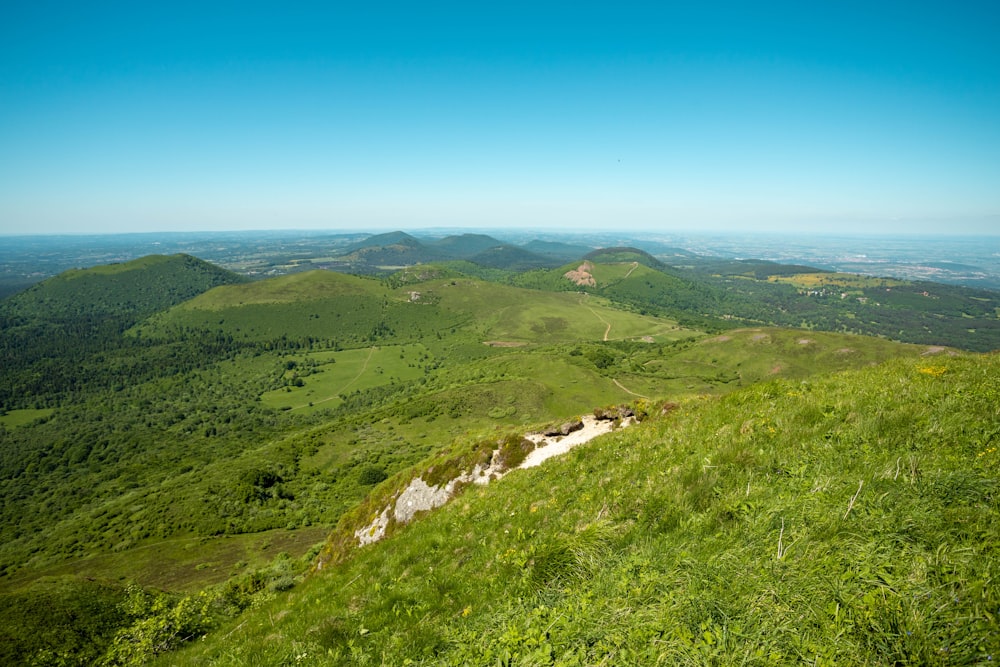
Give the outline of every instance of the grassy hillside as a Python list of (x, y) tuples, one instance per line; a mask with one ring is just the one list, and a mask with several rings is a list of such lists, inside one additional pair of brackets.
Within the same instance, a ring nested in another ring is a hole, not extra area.
[(1000, 358), (993, 356), (907, 361), (812, 380), (766, 382), (719, 399), (686, 401), (679, 410), (645, 424), (603, 437), (537, 469), (519, 471), (485, 488), (473, 489), (379, 544), (359, 549), (353, 558), (209, 632), (204, 640), (166, 658), (168, 664), (602, 664), (986, 664), (1000, 656), (997, 578), (1000, 574), (997, 434), (1000, 430)]
[[(667, 321), (615, 309), (601, 298), (573, 293), (536, 292), (464, 279), (437, 279), (395, 288), (378, 281), (318, 272), (216, 290), (155, 318), (158, 336), (168, 336), (170, 317), (199, 316), (173, 329), (189, 337), (198, 325), (234, 328), (207, 333), (225, 339), (246, 325), (345, 340), (349, 322), (359, 337), (387, 319), (363, 321), (353, 300), (358, 290), (367, 290), (381, 313), (431, 313), (378, 331), (378, 338), (347, 349), (264, 338), (219, 360), (202, 356), (190, 370), (123, 385), (112, 393), (98, 391), (52, 410), (12, 413), (0, 432), (3, 494), (1, 564), (8, 576), (23, 578), (62, 571), (64, 562), (81, 559), (73, 572), (107, 573), (99, 554), (149, 548), (175, 540), (330, 525), (369, 489), (360, 476), (367, 470), (391, 475), (472, 434), (571, 417), (600, 405), (637, 398), (724, 392), (775, 375), (794, 377), (854, 367), (903, 355), (918, 356), (927, 349), (844, 335), (803, 335), (792, 331), (762, 329), (711, 339)], [(186, 564), (173, 580), (197, 583), (197, 557), (176, 558)], [(145, 581), (143, 572), (120, 563), (121, 575)], [(143, 341), (154, 333), (140, 328)]]
[(610, 248), (603, 248), (592, 251), (582, 258), (593, 263), (610, 264), (632, 262), (637, 262), (646, 266), (657, 269), (663, 268), (664, 264), (647, 252), (636, 248), (626, 247), (614, 247)]
[[(769, 327), (730, 328), (714, 335), (650, 314), (664, 311), (655, 299), (693, 299), (703, 286), (634, 261), (588, 263), (594, 286), (574, 286), (560, 270), (525, 274), (524, 279), (560, 285), (544, 292), (462, 276), (462, 262), (412, 268), (391, 278), (374, 279), (317, 271), (252, 283), (219, 286), (137, 320), (136, 310), (85, 342), (24, 365), (25, 375), (45, 380), (25, 385), (0, 419), (0, 624), (7, 662), (50, 662), (59, 651), (71, 651), (65, 662), (127, 664), (224, 625), (237, 615), (322, 584), (300, 580), (330, 529), (350, 530), (366, 504), (445, 456), (609, 405), (638, 400), (647, 408), (667, 401), (684, 406), (671, 424), (687, 424), (676, 438), (653, 422), (623, 433), (617, 456), (541, 479), (542, 496), (517, 486), (528, 472), (504, 479), (511, 496), (467, 493), (459, 507), (488, 497), (506, 508), (528, 500), (527, 516), (546, 516), (548, 501), (561, 515), (550, 524), (519, 523), (481, 506), (477, 515), (445, 514), (463, 540), (451, 546), (442, 532), (430, 539), (451, 577), (461, 577), (467, 557), (480, 564), (484, 592), (513, 584), (511, 608), (465, 591), (454, 619), (441, 601), (402, 597), (331, 598), (329, 635), (316, 618), (292, 645), (323, 648), (323, 659), (335, 663), (343, 652), (376, 650), (368, 635), (384, 640), (387, 664), (409, 657), (464, 663), (470, 658), (455, 646), (484, 647), (490, 633), (533, 640), (522, 616), (540, 605), (561, 611), (596, 604), (594, 614), (615, 614), (614, 580), (603, 581), (590, 598), (558, 597), (576, 582), (531, 564), (575, 549), (584, 507), (597, 518), (598, 569), (617, 570), (616, 552), (647, 555), (640, 544), (661, 519), (639, 517), (650, 493), (666, 527), (657, 548), (711, 535), (709, 517), (685, 524), (690, 512), (723, 516), (715, 501), (735, 502), (727, 484), (783, 490), (778, 498), (751, 495), (753, 507), (731, 511), (758, 526), (777, 517), (780, 540), (801, 541), (818, 521), (802, 498), (837, 504), (839, 496), (802, 494), (796, 485), (829, 477), (836, 490), (870, 458), (890, 432), (909, 436), (925, 426), (946, 448), (972, 437), (985, 460), (995, 435), (984, 397), (995, 397), (993, 362), (938, 346), (906, 345), (880, 338)], [(185, 265), (183, 260), (151, 258), (137, 268), (116, 266), (65, 278), (63, 286)], [(523, 555), (489, 556), (468, 549), (499, 548), (477, 533), (476, 523), (517, 537)], [(920, 449), (918, 437), (899, 461), (900, 478), (914, 455), (925, 472), (964, 462)], [(905, 401), (921, 397), (953, 413), (943, 426), (923, 422)], [(274, 662), (267, 651), (288, 649), (279, 642), (257, 654), (252, 633), (231, 663)], [(382, 613), (431, 618), (424, 639), (414, 625), (387, 631)], [(94, 289), (86, 288), (76, 305), (91, 313), (107, 307)], [(820, 380), (821, 376), (905, 358), (888, 369)], [(595, 642), (573, 648), (582, 663), (600, 662)], [(879, 381), (894, 395), (886, 406), (865, 398)], [(361, 567), (376, 549), (343, 566), (371, 585)], [(70, 390), (50, 384), (49, 370), (71, 374)], [(956, 397), (946, 400), (910, 388), (939, 386)], [(108, 606), (118, 611), (92, 613), (93, 624), (80, 623), (81, 610)], [(719, 473), (699, 486), (693, 472), (697, 466)], [(948, 534), (938, 541), (964, 553), (965, 542)], [(848, 663), (862, 655), (855, 646), (833, 658)], [(439, 580), (446, 597), (466, 584)], [(728, 562), (738, 556), (721, 552), (700, 562)], [(157, 291), (140, 281), (129, 288), (139, 295)], [(885, 492), (868, 472), (862, 488)], [(736, 637), (725, 615), (710, 619)], [(479, 268), (486, 275), (509, 281), (510, 273)], [(805, 289), (807, 278), (793, 285), (774, 283), (781, 290)], [(496, 641), (514, 651), (517, 640)]]
[(280, 345), (307, 346), (317, 343), (327, 347), (351, 347), (378, 340), (413, 340), (421, 335), (452, 324), (434, 305), (413, 303), (407, 294), (393, 294), (382, 281), (328, 271), (311, 271), (243, 285), (225, 287), (209, 292), (148, 320), (134, 332), (141, 337), (168, 338), (187, 330), (210, 331), (239, 340)]
[(685, 264), (675, 267), (647, 266), (639, 255), (627, 249), (596, 250), (585, 263), (575, 262), (553, 270), (529, 271), (509, 279), (524, 287), (552, 291), (578, 290), (605, 297), (639, 312), (664, 316), (696, 328), (720, 330), (733, 326), (779, 326), (880, 336), (906, 342), (959, 347), (976, 351), (1000, 350), (1000, 296), (997, 292), (946, 285), (822, 272), (807, 267), (782, 265), (771, 262), (684, 259)]
[(605, 299), (533, 291), (469, 279), (407, 280), (405, 285), (325, 271), (314, 271), (243, 285), (224, 287), (201, 295), (147, 321), (136, 330), (141, 337), (164, 338), (193, 328), (245, 340), (264, 341), (279, 339), (320, 341), (348, 348), (374, 342), (413, 342), (427, 337), (454, 336), (481, 344), (494, 340), (510, 340), (527, 343), (546, 343), (635, 336), (671, 334), (673, 338), (684, 333), (669, 321), (657, 320), (617, 309)]

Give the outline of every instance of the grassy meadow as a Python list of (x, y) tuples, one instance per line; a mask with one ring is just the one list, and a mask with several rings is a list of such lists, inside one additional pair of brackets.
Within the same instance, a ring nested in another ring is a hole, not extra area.
[[(511, 275), (484, 269), (497, 283), (460, 275), (457, 263), (371, 279), (316, 270), (248, 284), (187, 257), (163, 258), (59, 277), (19, 298), (0, 314), (15, 325), (4, 342), (5, 412), (0, 415), (0, 663), (27, 664), (164, 664), (787, 664), (976, 664), (996, 655), (996, 511), (997, 357), (855, 334), (720, 321), (702, 329), (707, 313), (732, 305), (706, 288), (640, 263), (625, 249), (593, 267), (596, 289), (573, 290), (557, 268)], [(626, 402), (651, 419), (583, 446), (560, 460), (475, 488), (373, 547), (341, 552), (337, 564), (308, 576), (316, 558), (370, 519), (372, 508), (418, 475), (452, 470), (461, 452), (479, 457), (492, 443)], [(57, 348), (77, 339), (76, 316), (88, 336), (61, 366)], [(685, 319), (658, 316), (689, 301), (704, 308)], [(161, 291), (144, 289), (140, 274), (164, 283)], [(892, 308), (927, 299), (903, 292)]]
[(317, 664), (554, 664), (988, 664), (1000, 654), (998, 571), (1000, 545), (996, 437), (1000, 423), (1000, 367), (996, 356), (901, 361), (822, 378), (765, 382), (716, 398), (689, 398), (670, 414), (601, 438), (539, 468), (517, 472), (488, 487), (473, 489), (390, 537), (208, 633), (204, 639), (165, 657), (163, 664)]

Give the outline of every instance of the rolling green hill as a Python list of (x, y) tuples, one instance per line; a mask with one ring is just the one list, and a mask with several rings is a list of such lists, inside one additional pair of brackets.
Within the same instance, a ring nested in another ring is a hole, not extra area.
[[(164, 289), (185, 275), (216, 275), (195, 261), (162, 257), (60, 277), (49, 310), (38, 292), (34, 310), (74, 323), (73, 312), (108, 313), (115, 326), (95, 329), (90, 343), (34, 341), (20, 377), (42, 379), (14, 386), (0, 430), (0, 663), (52, 662), (60, 654), (70, 664), (133, 664), (208, 632), (199, 648), (163, 659), (241, 664), (388, 662), (593, 664), (627, 655), (631, 663), (726, 661), (748, 646), (747, 662), (925, 662), (949, 626), (978, 637), (996, 604), (984, 591), (996, 538), (989, 527), (995, 513), (996, 360), (937, 345), (911, 345), (848, 333), (754, 325), (735, 318), (712, 333), (662, 316), (669, 311), (706, 320), (732, 304), (724, 284), (696, 280), (615, 250), (616, 262), (589, 261), (518, 275), (478, 266), (479, 279), (463, 275), (464, 262), (414, 267), (380, 280), (318, 270), (250, 283)], [(337, 568), (303, 579), (330, 531), (339, 540), (369, 521), (373, 503), (419, 474), (444, 475), (455, 452), (481, 455), (489, 443), (574, 419), (598, 407), (631, 402), (648, 420), (533, 471), (517, 471), (398, 532), (388, 543), (352, 552)], [(877, 288), (835, 275), (794, 273), (758, 283), (796, 294), (820, 281), (843, 290)], [(821, 563), (841, 585), (842, 597), (792, 594), (820, 586)], [(925, 305), (894, 282), (900, 310)], [(804, 618), (815, 621), (799, 644), (789, 633)], [(584, 267), (594, 283), (580, 285), (565, 276)], [(695, 602), (706, 598), (719, 610), (700, 617)], [(66, 373), (73, 383), (50, 385), (49, 371)], [(962, 600), (941, 613), (944, 589)], [(965, 663), (987, 655), (962, 643)], [(746, 581), (744, 589), (722, 590), (721, 579)], [(800, 553), (816, 566), (787, 569)], [(830, 603), (845, 615), (821, 616)], [(441, 576), (422, 571), (432, 559)], [(726, 574), (693, 577), (701, 568)], [(947, 549), (930, 558), (932, 542)]]
[(347, 246), (344, 250), (345, 253), (352, 253), (360, 250), (385, 247), (390, 246), (396, 246), (412, 248), (422, 248), (421, 242), (412, 236), (402, 231), (395, 231), (386, 233), (373, 235), (355, 243)]
[(431, 241), (427, 244), (449, 257), (457, 259), (469, 259), (492, 248), (504, 245), (504, 243), (488, 235), (465, 233), (458, 235), (453, 235)]
[[(0, 410), (29, 407), (31, 397), (76, 392), (84, 382), (96, 388), (118, 385), (131, 375), (147, 377), (156, 369), (136, 367), (128, 344), (120, 334), (144, 318), (218, 286), (243, 282), (239, 276), (187, 255), (160, 256), (154, 255), (129, 262), (66, 272), (38, 284), (0, 303)], [(107, 358), (104, 363), (89, 364), (99, 353)]]
[(38, 284), (0, 303), (3, 316), (14, 323), (42, 321), (57, 322), (67, 319), (112, 318), (119, 322), (129, 323), (191, 298), (215, 286), (243, 282), (240, 276), (188, 255), (152, 255), (128, 262), (68, 271)]
[(470, 258), (469, 261), (487, 268), (499, 268), (511, 271), (518, 272), (541, 267), (547, 267), (558, 264), (560, 260), (537, 254), (523, 248), (506, 244), (488, 249)]
[(487, 487), (473, 489), (393, 535), (235, 618), (200, 628), (206, 638), (166, 657), (166, 664), (293, 664), (603, 664), (983, 664), (1000, 652), (997, 578), (1000, 574), (1000, 508), (998, 504), (999, 358), (972, 356), (901, 362), (812, 380), (767, 382), (719, 399), (687, 401), (666, 416), (602, 437), (536, 469), (519, 471)]
[(515, 284), (535, 289), (555, 291), (580, 290), (606, 297), (639, 312), (669, 317), (689, 326), (718, 331), (732, 326), (765, 325), (862, 334), (921, 344), (952, 346), (982, 352), (1000, 349), (1000, 293), (956, 286), (831, 273), (804, 267), (757, 261), (697, 260), (682, 267), (650, 266), (629, 249), (596, 250), (587, 261), (571, 263), (557, 269), (529, 271), (510, 278)]
[(579, 257), (591, 249), (564, 244), (539, 242), (544, 252), (533, 252), (531, 248), (511, 245), (484, 234), (463, 234), (421, 241), (403, 232), (393, 232), (373, 236), (345, 248), (336, 257), (322, 262), (327, 267), (357, 273), (372, 273), (383, 274), (405, 267), (428, 263), (461, 261), (470, 262), (481, 268), (518, 272), (540, 267), (551, 267), (571, 257)]
[(592, 251), (583, 257), (584, 260), (596, 263), (609, 264), (629, 262), (637, 262), (651, 268), (658, 269), (663, 268), (664, 264), (647, 252), (636, 248), (626, 247), (615, 247), (611, 248), (603, 248)]

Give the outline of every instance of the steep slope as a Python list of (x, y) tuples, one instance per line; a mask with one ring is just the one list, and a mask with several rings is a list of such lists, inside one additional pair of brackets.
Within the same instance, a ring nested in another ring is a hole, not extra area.
[(1000, 651), (1000, 589), (993, 585), (1000, 573), (999, 443), (1000, 356), (900, 361), (808, 382), (767, 382), (717, 400), (694, 400), (636, 427), (604, 436), (536, 469), (518, 471), (489, 486), (466, 491), (460, 498), (255, 610), (247, 612), (166, 660), (167, 664), (356, 664), (373, 655), (385, 664), (700, 664), (745, 662), (753, 664), (975, 664), (993, 661)]

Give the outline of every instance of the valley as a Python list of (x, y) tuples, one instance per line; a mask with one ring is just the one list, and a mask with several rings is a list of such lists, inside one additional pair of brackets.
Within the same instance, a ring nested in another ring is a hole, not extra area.
[[(990, 290), (856, 275), (759, 260), (705, 260), (617, 245), (599, 248), (550, 241), (514, 246), (481, 234), (425, 240), (398, 234), (341, 238), (337, 247), (270, 278), (237, 273), (187, 254), (158, 255), (61, 273), (0, 301), (0, 494), (0, 585), (4, 662), (39, 660), (62, 650), (66, 664), (403, 664), (592, 664), (615, 654), (627, 663), (699, 663), (739, 654), (753, 664), (873, 662), (968, 664), (996, 654), (997, 473), (996, 439), (1000, 429), (996, 350), (1000, 348), (1000, 295)], [(476, 464), (526, 457), (525, 435), (621, 405), (640, 417), (638, 426), (611, 432), (531, 470), (513, 470), (495, 485), (465, 489), (448, 505), (388, 530), (384, 542), (358, 549), (354, 535), (416, 478), (439, 485)], [(92, 626), (78, 626), (81, 609), (99, 609)]]

